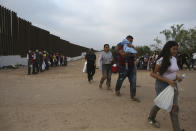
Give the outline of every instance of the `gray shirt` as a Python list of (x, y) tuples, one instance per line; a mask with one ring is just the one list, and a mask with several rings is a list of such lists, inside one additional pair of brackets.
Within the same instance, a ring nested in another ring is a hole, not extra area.
[(99, 61), (100, 64), (111, 64), (113, 59), (112, 53), (109, 51), (106, 53), (105, 51), (101, 53)]

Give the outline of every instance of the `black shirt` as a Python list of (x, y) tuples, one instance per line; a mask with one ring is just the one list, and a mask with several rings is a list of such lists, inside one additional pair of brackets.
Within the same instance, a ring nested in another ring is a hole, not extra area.
[(94, 53), (88, 53), (87, 55), (86, 53), (85, 59), (87, 60), (87, 64), (93, 64), (94, 65), (95, 64), (96, 56)]

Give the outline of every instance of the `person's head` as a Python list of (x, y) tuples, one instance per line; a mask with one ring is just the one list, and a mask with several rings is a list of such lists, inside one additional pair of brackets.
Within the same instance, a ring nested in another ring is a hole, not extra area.
[(94, 49), (92, 47), (89, 51), (90, 53), (94, 53)]
[(176, 56), (176, 55), (178, 51), (178, 43), (174, 41), (168, 41), (164, 46), (160, 54), (160, 57), (168, 56), (166, 57)]
[(163, 60), (161, 66), (159, 70), (159, 72), (161, 75), (166, 72), (168, 68), (171, 64), (170, 62), (170, 58), (173, 56), (177, 56), (176, 55), (178, 51), (178, 43), (174, 41), (168, 41), (164, 46), (160, 54), (159, 58), (162, 57), (163, 57)]
[(107, 52), (109, 51), (109, 44), (105, 44), (104, 47), (104, 51)]
[(126, 38), (131, 44), (133, 41), (133, 37), (130, 35), (129, 34)]

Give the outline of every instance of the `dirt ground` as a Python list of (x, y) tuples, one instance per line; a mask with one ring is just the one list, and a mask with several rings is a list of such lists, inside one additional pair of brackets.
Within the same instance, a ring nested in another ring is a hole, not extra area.
[[(125, 80), (121, 89), (122, 96), (120, 97), (115, 96), (112, 90), (106, 90), (106, 87), (104, 83), (103, 89), (99, 89), (98, 86), (101, 76), (101, 72), (97, 68), (94, 80), (91, 84), (88, 83), (86, 74), (82, 72), (84, 61), (84, 59), (68, 63), (67, 67), (50, 68), (52, 69), (36, 75), (27, 75), (27, 71), (26, 67), (13, 70), (0, 70), (0, 131), (172, 131), (170, 118), (168, 113), (164, 111), (160, 111), (157, 116), (157, 120), (161, 123), (161, 129), (156, 129), (147, 123), (147, 118), (150, 110), (153, 105), (153, 100), (155, 95), (154, 84), (154, 79), (150, 77), (148, 71), (137, 71), (137, 96), (141, 101), (141, 103), (132, 102), (129, 98), (129, 84), (128, 79)], [(186, 129), (186, 131), (196, 131), (196, 71), (184, 71), (179, 74), (185, 73), (186, 77), (183, 82), (179, 84), (179, 88), (180, 94), (179, 98), (180, 114), (180, 122), (182, 127)], [(118, 74), (112, 74), (112, 88), (114, 89)]]

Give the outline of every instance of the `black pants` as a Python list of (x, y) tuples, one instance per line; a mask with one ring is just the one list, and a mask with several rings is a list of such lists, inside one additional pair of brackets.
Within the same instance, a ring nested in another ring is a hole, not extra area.
[(31, 73), (34, 74), (35, 74), (35, 62), (28, 61), (28, 72), (29, 76)]
[(41, 59), (39, 62), (39, 71), (42, 72), (43, 70), (42, 69), (42, 65), (43, 61)]
[(48, 60), (45, 60), (46, 67), (44, 68), (47, 70), (49, 70), (49, 65)]
[(87, 63), (87, 71), (88, 77), (88, 81), (91, 81), (92, 80), (95, 73), (95, 65), (90, 63)]
[(32, 65), (33, 70), (32, 74), (33, 74), (37, 73), (35, 71), (36, 65), (35, 60)]
[(36, 73), (40, 72), (39, 71), (39, 62), (37, 61), (35, 61), (35, 65)]
[(28, 75), (32, 74), (31, 73), (32, 68), (32, 64), (29, 60), (28, 63)]

